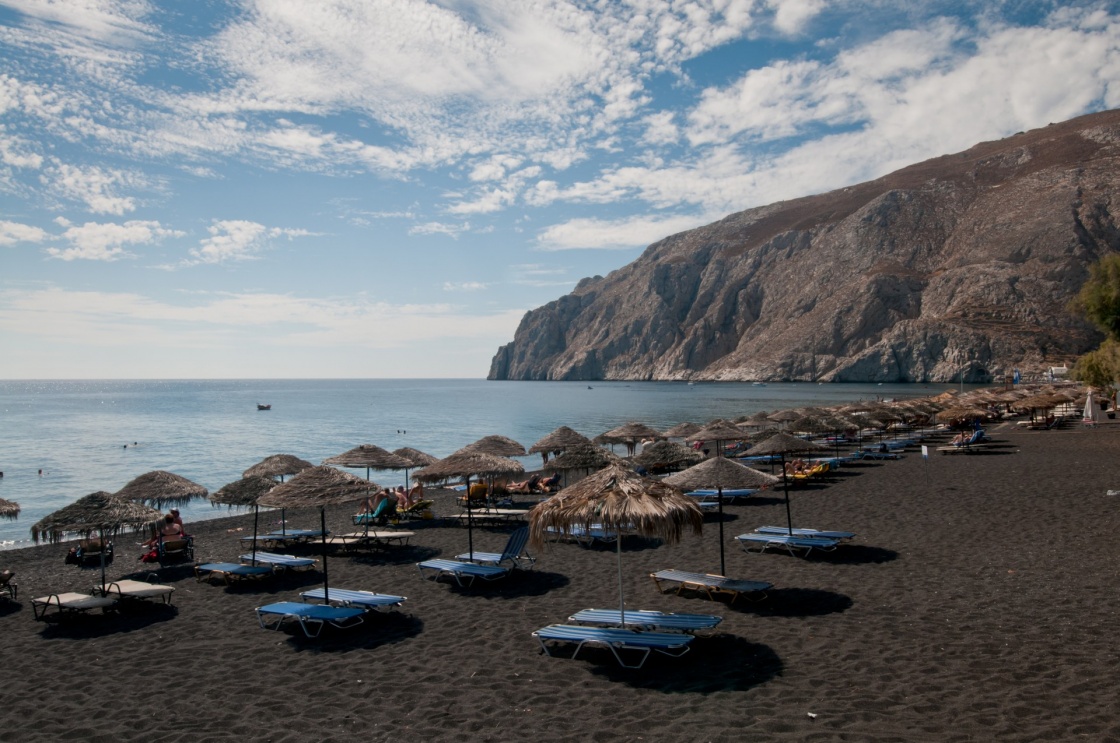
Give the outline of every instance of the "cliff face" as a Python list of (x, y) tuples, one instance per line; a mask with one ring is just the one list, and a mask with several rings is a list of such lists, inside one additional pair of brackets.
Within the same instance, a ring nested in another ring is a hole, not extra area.
[(1067, 360), (1093, 347), (1101, 338), (1091, 326), (1070, 314), (1066, 306), (1088, 276), (1087, 266), (1120, 246), (1115, 216), (1120, 199), (1120, 111), (1108, 111), (1053, 125), (912, 166), (877, 180), (833, 192), (749, 210), (653, 244), (635, 262), (606, 276), (582, 280), (572, 293), (525, 315), (512, 342), (500, 348), (492, 362), (490, 379), (575, 380), (612, 379), (659, 380), (956, 381), (966, 363), (965, 380), (986, 381), (1018, 368), (1028, 373)]

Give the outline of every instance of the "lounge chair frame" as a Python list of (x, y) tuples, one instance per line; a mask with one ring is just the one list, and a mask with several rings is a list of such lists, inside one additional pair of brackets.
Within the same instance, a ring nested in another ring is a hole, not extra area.
[(732, 598), (729, 603), (733, 603), (740, 595), (761, 594), (761, 598), (765, 598), (765, 592), (774, 586), (768, 582), (733, 579), (713, 574), (705, 574), (668, 569), (649, 574), (659, 592), (664, 593), (667, 589), (662, 588), (662, 582), (677, 583), (676, 593), (680, 595), (685, 590), (704, 592), (711, 601), (722, 595), (728, 595)]
[(535, 563), (535, 558), (528, 554), (524, 549), (528, 539), (528, 527), (521, 527), (511, 534), (502, 552), (498, 553), (478, 551), (456, 555), (455, 560), (487, 565), (501, 566), (506, 563), (515, 568), (526, 569), (532, 569)]
[[(262, 629), (278, 630), (289, 619), (296, 620), (307, 638), (318, 638), (326, 624), (343, 629), (357, 626), (363, 622), (364, 609), (316, 604), (289, 602), (279, 602), (256, 608), (259, 623)], [(276, 615), (278, 618), (274, 625), (270, 626), (265, 622), (265, 615)]]
[(417, 563), (421, 576), (427, 578), (426, 570), (434, 572), (434, 580), (438, 580), (442, 577), (447, 576), (453, 578), (460, 587), (470, 587), (476, 579), (480, 578), (485, 581), (492, 581), (507, 577), (510, 572), (509, 568), (443, 559), (433, 559)]
[(275, 575), (274, 568), (266, 566), (253, 566), (236, 563), (208, 563), (206, 564), (196, 565), (194, 570), (197, 582), (207, 581), (212, 583), (214, 578), (221, 578), (227, 586), (241, 580), (257, 580)]
[(71, 592), (56, 593), (43, 597), (32, 599), (33, 611), (37, 620), (45, 619), (48, 611), (53, 606), (57, 608), (59, 616), (74, 615), (101, 608), (103, 612), (116, 607), (118, 602), (116, 598)]
[[(689, 634), (653, 632), (640, 632), (628, 629), (580, 626), (576, 625), (550, 625), (532, 633), (537, 638), (544, 654), (552, 656), (547, 642), (576, 644), (576, 648), (571, 657), (575, 659), (580, 650), (587, 645), (608, 648), (622, 668), (637, 669), (642, 667), (653, 651), (673, 657), (680, 657), (689, 651), (688, 645), (694, 638)], [(621, 651), (632, 651), (640, 653), (637, 664), (628, 664), (623, 660)]]
[[(792, 556), (798, 556), (799, 552), (806, 556), (815, 549), (822, 551), (832, 551), (840, 543), (836, 540), (772, 534), (749, 533), (736, 537), (745, 551), (762, 553), (771, 547), (778, 547), (786, 549)], [(753, 550), (749, 547), (753, 545), (759, 545), (757, 549)]]
[(722, 621), (722, 617), (714, 615), (678, 613), (668, 613), (650, 610), (627, 610), (624, 617), (619, 609), (585, 609), (567, 618), (567, 623), (611, 627), (623, 626), (622, 620), (625, 619), (625, 627), (646, 631), (663, 632), (676, 632), (694, 635), (698, 633), (712, 630)]
[(175, 590), (173, 586), (151, 583), (143, 581), (127, 580), (122, 580), (111, 582), (102, 587), (95, 587), (94, 591), (105, 596), (114, 597), (120, 600), (139, 600), (160, 599), (163, 604), (171, 605), (171, 597)]
[(357, 590), (330, 588), (329, 593), (322, 588), (317, 588), (299, 594), (304, 602), (318, 601), (323, 602), (328, 595), (331, 604), (335, 605), (361, 608), (368, 611), (373, 611), (383, 609), (387, 610), (399, 608), (407, 597)]

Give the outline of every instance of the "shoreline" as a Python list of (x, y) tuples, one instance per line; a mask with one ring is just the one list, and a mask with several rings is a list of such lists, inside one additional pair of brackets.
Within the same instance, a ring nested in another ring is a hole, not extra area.
[[(639, 671), (622, 669), (605, 650), (543, 656), (530, 633), (582, 609), (618, 605), (614, 548), (553, 544), (538, 553), (535, 570), (469, 590), (420, 578), (414, 563), (435, 556), (451, 557), (466, 549), (466, 529), (439, 521), (407, 524), (415, 533), (408, 546), (329, 558), (330, 586), (408, 596), (401, 610), (373, 616), (357, 629), (326, 633), (318, 640), (258, 628), (254, 608), (321, 585), (321, 572), (299, 573), (267, 585), (230, 587), (196, 582), (189, 570), (166, 568), (164, 581), (176, 588), (173, 605), (64, 624), (33, 621), (30, 599), (46, 592), (90, 588), (99, 571), (64, 565), (62, 543), (0, 552), (0, 569), (11, 567), (20, 586), (18, 604), (0, 601), (0, 622), (13, 668), (30, 670), (0, 677), (2, 727), (17, 740), (233, 740), (274, 741), (414, 738), (425, 741), (528, 739), (544, 741), (623, 740), (921, 741), (1120, 738), (1112, 681), (1120, 650), (1115, 634), (1115, 579), (1120, 569), (1120, 538), (1114, 526), (1117, 501), (1105, 493), (1120, 486), (1108, 463), (1120, 447), (1120, 424), (1108, 420), (1093, 430), (1024, 431), (1003, 423), (989, 429), (996, 443), (988, 453), (866, 462), (840, 470), (830, 481), (790, 491), (796, 525), (857, 531), (856, 542), (820, 556), (744, 553), (732, 538), (763, 523), (785, 523), (780, 490), (725, 506), (728, 576), (774, 583), (765, 601), (710, 601), (699, 595), (658, 594), (648, 576), (664, 567), (714, 573), (718, 568), (715, 521), (674, 547), (627, 537), (622, 556), (627, 607), (723, 616), (713, 636), (699, 639), (682, 659), (654, 657)], [(234, 558), (252, 513), (189, 524), (201, 561)], [(512, 528), (475, 526), (476, 549), (500, 549)], [(137, 568), (135, 554), (121, 547), (109, 578)], [(288, 511), (289, 527), (317, 526), (318, 512)], [(330, 508), (330, 529), (350, 530), (348, 509)], [(436, 493), (438, 516), (456, 513), (451, 495)]]

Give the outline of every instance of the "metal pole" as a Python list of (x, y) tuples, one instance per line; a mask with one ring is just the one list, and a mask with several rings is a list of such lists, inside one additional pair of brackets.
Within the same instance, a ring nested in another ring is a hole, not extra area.
[(720, 560), (721, 564), (720, 575), (726, 576), (725, 565), (724, 540), (723, 508), (722, 507), (722, 485), (718, 485), (717, 498), (719, 517), (719, 532)]
[(618, 579), (620, 603), (620, 623), (622, 628), (625, 629), (625, 608), (622, 565), (622, 554), (621, 550), (622, 536), (622, 531), (620, 527), (616, 531), (617, 560), (618, 568)]
[(792, 520), (788, 490), (788, 482), (786, 470), (785, 471), (784, 453), (780, 454), (782, 469), (783, 488), (785, 496), (785, 503), (787, 514), (787, 526), (790, 538), (793, 536), (792, 525)]
[(328, 568), (327, 545), (325, 514), (325, 506), (321, 506), (320, 510), (321, 518), (321, 535), (323, 554), (324, 595), (324, 603), (329, 605), (329, 589)]

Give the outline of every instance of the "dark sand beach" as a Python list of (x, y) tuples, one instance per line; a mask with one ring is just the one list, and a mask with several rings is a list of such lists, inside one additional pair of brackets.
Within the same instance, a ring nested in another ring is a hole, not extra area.
[[(469, 590), (420, 578), (416, 561), (466, 551), (467, 530), (444, 520), (416, 523), (410, 546), (330, 559), (330, 585), (408, 596), (402, 610), (373, 616), (355, 630), (327, 632), (318, 640), (258, 628), (254, 608), (321, 584), (321, 573), (297, 574), (266, 584), (230, 588), (196, 582), (188, 567), (163, 569), (163, 578), (176, 587), (172, 608), (157, 606), (65, 623), (35, 621), (29, 599), (59, 590), (90, 590), (98, 571), (64, 564), (65, 544), (0, 553), (0, 567), (15, 570), (20, 601), (0, 603), (0, 740), (171, 741), (221, 740), (290, 741), (416, 740), (423, 741), (935, 741), (1120, 740), (1120, 700), (1113, 685), (1120, 647), (1117, 585), (1120, 574), (1119, 498), (1105, 493), (1119, 487), (1120, 426), (1111, 421), (1093, 430), (1024, 431), (1006, 423), (989, 429), (997, 443), (986, 453), (861, 463), (791, 494), (795, 525), (858, 532), (855, 543), (809, 558), (743, 552), (732, 537), (759, 525), (785, 523), (780, 491), (726, 507), (728, 575), (775, 584), (765, 601), (712, 602), (705, 597), (658, 594), (648, 574), (662, 568), (715, 572), (719, 566), (716, 523), (708, 519), (704, 534), (673, 546), (628, 537), (623, 556), (628, 607), (723, 615), (718, 631), (680, 659), (653, 657), (642, 670), (621, 669), (606, 650), (586, 651), (577, 659), (544, 656), (530, 633), (584, 608), (618, 605), (613, 548), (556, 544), (539, 553), (535, 570)], [(235, 560), (252, 514), (194, 524), (199, 560)], [(135, 537), (124, 536), (110, 578), (137, 571)], [(511, 528), (476, 528), (475, 549), (501, 550)], [(288, 513), (292, 527), (317, 527), (318, 511)], [(333, 530), (352, 531), (347, 508), (328, 512)], [(458, 512), (446, 492), (437, 498), (437, 516)]]

